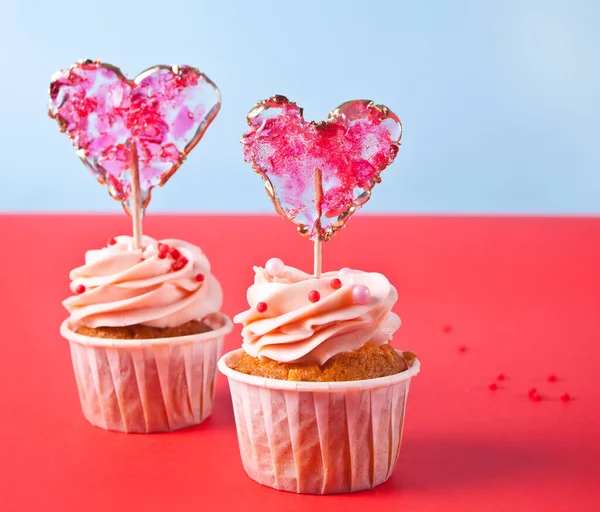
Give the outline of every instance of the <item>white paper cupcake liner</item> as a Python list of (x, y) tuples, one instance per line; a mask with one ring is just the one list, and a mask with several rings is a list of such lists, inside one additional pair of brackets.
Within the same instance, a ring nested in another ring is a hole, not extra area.
[(215, 314), (204, 320), (214, 329), (210, 332), (180, 337), (144, 340), (117, 340), (97, 338), (80, 335), (71, 330), (66, 320), (61, 326), (61, 334), (69, 341), (74, 371), (83, 413), (87, 420), (94, 425), (109, 430), (133, 433), (167, 432), (199, 424), (212, 413), (217, 373), (217, 362), (222, 353), (224, 338), (231, 330), (232, 324), (227, 316), (220, 314)]
[(407, 397), (411, 378), (419, 373), (420, 363), (416, 359), (407, 371), (388, 377), (358, 381), (325, 383), (319, 382), (296, 382), (262, 378), (243, 374), (230, 368), (243, 354), (242, 349), (225, 354), (219, 361), (219, 370), (228, 377), (231, 393), (242, 462), (245, 470), (250, 477), (259, 483), (276, 489), (299, 493), (322, 494), (348, 493), (372, 488), (384, 482), (391, 476), (399, 456)]

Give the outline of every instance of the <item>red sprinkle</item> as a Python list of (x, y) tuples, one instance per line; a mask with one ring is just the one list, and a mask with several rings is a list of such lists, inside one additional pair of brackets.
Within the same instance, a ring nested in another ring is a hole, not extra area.
[(498, 387), (496, 383), (495, 382), (491, 382), (493, 383), (490, 383), (488, 387), (489, 387), (489, 389), (493, 391), (498, 389)]
[(534, 393), (530, 393), (530, 399), (537, 402), (541, 401), (542, 398), (540, 394), (536, 391)]
[(499, 373), (497, 376), (497, 380), (500, 381), (504, 381), (505, 379), (505, 375), (503, 373)]
[(313, 290), (309, 292), (308, 297), (309, 301), (313, 303), (315, 303), (319, 301), (320, 299), (320, 294), (318, 291), (314, 290)]
[(443, 332), (446, 333), (450, 333), (452, 330), (452, 326), (450, 325), (445, 325), (443, 328)]
[(158, 247), (158, 256), (161, 260), (166, 258), (168, 254), (170, 249), (168, 245), (159, 242)]
[(169, 252), (170, 256), (175, 260), (179, 260), (181, 255), (178, 249), (176, 248), (171, 248)]
[(458, 347), (459, 352), (463, 353), (467, 351), (467, 347), (464, 345), (462, 345)]
[(342, 284), (341, 280), (338, 278), (333, 278), (330, 282), (330, 284), (332, 288), (337, 290), (337, 289), (341, 288)]
[(81, 284), (76, 287), (75, 291), (77, 294), (81, 294), (85, 292), (86, 291), (86, 287), (83, 285)]
[(183, 257), (181, 257), (172, 264), (171, 268), (173, 271), (177, 271), (182, 269), (188, 262), (187, 258)]
[(534, 395), (539, 393), (538, 392), (536, 388), (531, 388), (528, 393), (528, 395), (530, 398)]
[(196, 275), (195, 279), (199, 282), (203, 282), (205, 279), (205, 278), (204, 274), (200, 273)]
[(259, 313), (263, 313), (267, 311), (268, 307), (268, 305), (264, 302), (259, 302), (256, 306), (256, 308)]
[(571, 398), (569, 394), (567, 393), (563, 393), (560, 397), (561, 401), (566, 402), (570, 400)]
[(114, 245), (117, 243), (116, 239), (113, 237), (112, 237), (108, 239), (107, 243), (109, 246)]
[(550, 382), (556, 382), (557, 380), (557, 376), (554, 374), (550, 374), (547, 379), (549, 383)]

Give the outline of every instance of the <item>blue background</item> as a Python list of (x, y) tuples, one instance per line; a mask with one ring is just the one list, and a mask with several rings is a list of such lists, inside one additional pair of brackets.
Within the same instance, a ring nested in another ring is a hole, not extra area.
[(221, 112), (187, 162), (163, 189), (156, 190), (149, 211), (271, 212), (260, 178), (243, 161), (239, 140), (245, 129), (245, 115), (256, 101), (280, 92), (304, 107), (307, 119), (323, 119), (334, 106), (353, 98), (369, 98), (389, 106), (404, 122), (402, 150), (364, 210), (375, 212), (600, 213), (600, 29), (600, 1), (533, 0), (355, 1), (111, 0), (93, 1), (77, 0), (2, 0), (0, 19), (0, 85), (1, 211), (120, 211), (120, 206), (100, 187), (76, 157), (69, 141), (46, 115), (47, 89), (51, 73), (87, 56), (120, 66), (130, 77), (155, 64), (190, 64), (199, 67), (219, 85), (224, 100)]

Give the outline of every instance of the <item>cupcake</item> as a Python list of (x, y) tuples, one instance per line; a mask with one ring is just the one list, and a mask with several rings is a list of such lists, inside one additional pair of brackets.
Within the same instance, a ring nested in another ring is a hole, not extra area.
[(155, 240), (142, 234), (142, 220), (154, 187), (164, 185), (198, 142), (219, 111), (220, 95), (216, 85), (196, 69), (189, 66), (154, 66), (130, 81), (117, 67), (86, 59), (56, 73), (51, 81), (49, 113), (76, 146), (78, 155), (114, 199), (120, 201), (132, 220), (133, 237), (121, 236), (111, 239), (106, 247), (86, 252), (84, 265), (71, 271), (71, 291), (75, 294), (62, 302), (70, 315), (61, 325), (61, 334), (68, 340), (83, 413), (90, 423), (105, 429), (126, 432), (165, 432), (199, 424), (211, 414), (215, 394), (216, 364), (222, 352), (224, 337), (231, 329), (231, 321), (219, 312), (222, 302), (222, 289), (210, 271), (209, 262), (200, 248), (180, 240)]
[(301, 493), (326, 494), (353, 492), (371, 488), (386, 481), (390, 476), (398, 459), (410, 379), (419, 372), (419, 363), (414, 354), (393, 349), (390, 343), (393, 334), (400, 325), (400, 320), (391, 310), (397, 299), (397, 291), (382, 274), (355, 271), (329, 272), (318, 278), (293, 268), (281, 265), (281, 271), (273, 274), (255, 267), (255, 281), (248, 291), (249, 309), (233, 318), (242, 325), (243, 348), (228, 354), (219, 361), (219, 368), (229, 379), (243, 465), (248, 475), (257, 482), (277, 489)]
[(221, 357), (218, 369), (228, 377), (242, 462), (249, 477), (261, 484), (284, 491), (317, 494), (347, 493), (373, 488), (390, 478), (399, 456), (409, 384), (421, 367), (414, 353), (393, 349), (391, 339), (401, 323), (392, 310), (398, 298), (397, 290), (383, 274), (346, 269), (321, 273), (321, 243), (329, 240), (370, 196), (371, 188), (380, 181), (379, 174), (394, 158), (399, 147), (400, 123), (389, 110), (366, 101), (349, 102), (335, 109), (326, 123), (306, 123), (299, 108), (280, 95), (258, 104), (247, 117), (250, 128), (243, 138), (245, 157), (262, 177), (278, 213), (298, 225), (298, 231), (314, 240), (315, 265), (312, 275), (284, 264), (280, 259), (271, 258), (263, 268), (255, 267), (254, 283), (247, 292), (249, 309), (234, 317), (234, 322), (242, 324), (242, 347)]
[(211, 414), (215, 392), (216, 364), (222, 352), (224, 337), (231, 329), (231, 321), (219, 312), (222, 302), (222, 289), (210, 270), (210, 265), (204, 253), (196, 246), (179, 240), (157, 241), (144, 236), (144, 249), (134, 249), (132, 237), (118, 236), (107, 247), (86, 252), (84, 265), (71, 271), (71, 290), (74, 294), (62, 303), (70, 314), (61, 327), (61, 333), (70, 343), (71, 354), (83, 413), (90, 423), (106, 429), (127, 432), (165, 432), (199, 424)]

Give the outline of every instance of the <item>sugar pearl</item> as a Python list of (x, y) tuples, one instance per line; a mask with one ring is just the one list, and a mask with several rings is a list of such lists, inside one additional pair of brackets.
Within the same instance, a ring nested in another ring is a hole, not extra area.
[(371, 294), (369, 289), (367, 286), (360, 284), (352, 286), (352, 294), (353, 302), (357, 304), (364, 304), (368, 303)]
[(282, 260), (278, 258), (271, 258), (266, 262), (265, 269), (267, 273), (274, 277), (280, 276), (284, 272), (285, 266)]

